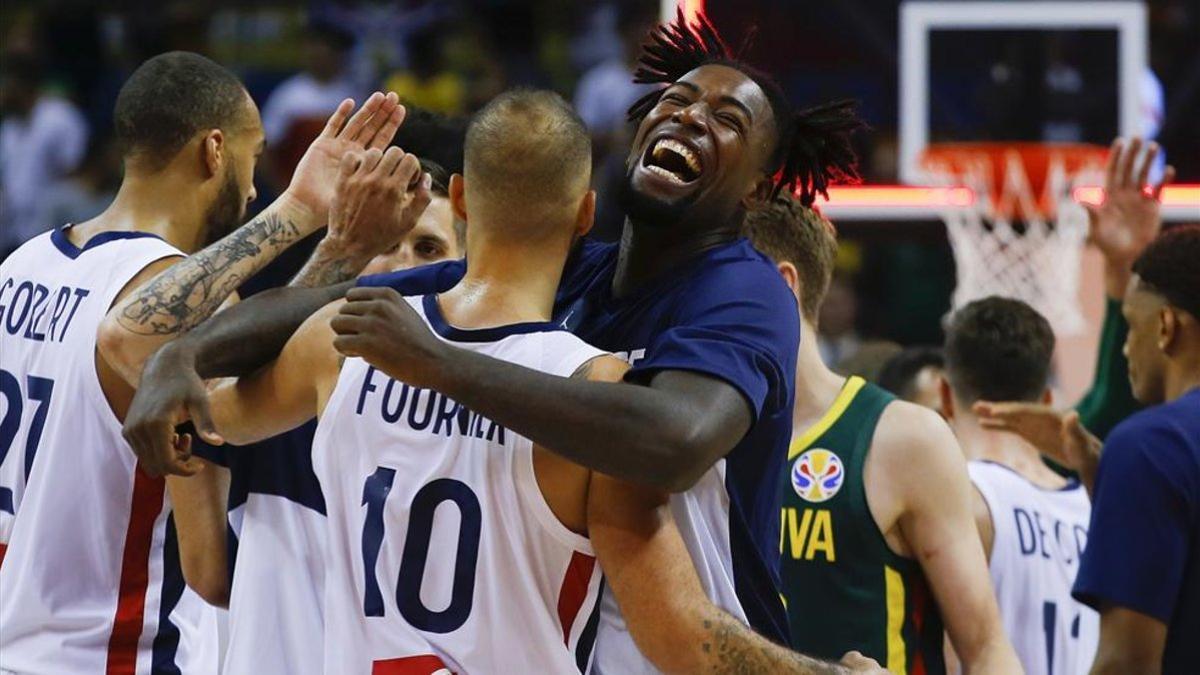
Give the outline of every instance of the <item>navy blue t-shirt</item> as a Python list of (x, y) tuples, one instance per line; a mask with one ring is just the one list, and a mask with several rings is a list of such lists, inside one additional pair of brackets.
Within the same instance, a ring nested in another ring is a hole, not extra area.
[[(783, 465), (791, 435), (796, 356), (800, 332), (797, 302), (772, 263), (743, 238), (708, 251), (663, 274), (626, 297), (613, 298), (612, 287), (618, 246), (585, 240), (568, 261), (555, 303), (554, 320), (594, 346), (610, 351), (632, 363), (627, 380), (647, 384), (655, 373), (665, 370), (688, 370), (718, 378), (741, 391), (753, 414), (752, 427), (724, 459), (724, 485), (728, 498), (727, 521), (716, 529), (728, 529), (736, 594), (752, 626), (760, 633), (787, 644), (787, 624), (779, 594), (779, 471)], [(405, 296), (445, 291), (461, 280), (466, 267), (460, 260), (366, 278), (359, 285), (392, 287)]]
[(1195, 673), (1200, 661), (1200, 389), (1194, 389), (1175, 401), (1139, 412), (1115, 428), (1106, 440), (1096, 480), (1089, 536), (1073, 591), (1077, 599), (1093, 607), (1121, 606), (1156, 618), (1169, 626), (1163, 662), (1163, 673)]

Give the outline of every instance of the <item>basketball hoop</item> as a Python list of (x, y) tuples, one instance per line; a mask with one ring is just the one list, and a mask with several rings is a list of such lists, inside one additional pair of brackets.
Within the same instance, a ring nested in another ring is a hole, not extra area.
[(1085, 323), (1079, 300), (1081, 257), (1088, 230), (1086, 211), (1071, 198), (1075, 187), (1102, 184), (1107, 147), (1081, 144), (1051, 144), (1008, 142), (930, 144), (920, 160), (923, 179), (932, 185), (968, 187), (976, 195), (972, 206), (944, 210), (943, 215), (956, 263), (957, 283), (952, 302), (955, 309), (979, 298), (995, 295), (1022, 299), (1048, 318), (1060, 337), (1082, 333)]

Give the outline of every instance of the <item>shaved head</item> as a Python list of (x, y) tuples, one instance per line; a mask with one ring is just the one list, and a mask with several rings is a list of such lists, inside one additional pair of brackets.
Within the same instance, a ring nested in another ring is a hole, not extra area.
[(464, 175), (469, 213), (475, 216), (521, 236), (536, 236), (563, 224), (565, 219), (573, 219), (590, 184), (591, 143), (583, 123), (568, 103), (553, 92), (516, 88), (501, 94), (475, 115), (466, 133)]

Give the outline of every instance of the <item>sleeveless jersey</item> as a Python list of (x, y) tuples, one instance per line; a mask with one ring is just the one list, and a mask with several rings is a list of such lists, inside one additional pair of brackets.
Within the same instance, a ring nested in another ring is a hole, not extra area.
[(184, 586), (171, 510), (163, 479), (152, 479), (135, 469), (136, 457), (121, 436), (121, 427), (102, 391), (95, 369), (96, 329), (121, 289), (150, 262), (183, 254), (155, 236), (133, 232), (107, 232), (96, 235), (80, 249), (69, 241), (64, 227), (28, 241), (0, 265), (0, 379), (3, 403), (0, 437), (8, 548), (0, 568), (0, 668), (23, 673), (85, 673), (214, 672), (217, 658), (215, 611)]
[[(585, 238), (567, 260), (555, 305), (554, 319), (586, 342), (623, 358), (633, 366), (624, 379), (635, 384), (648, 384), (658, 372), (669, 370), (697, 372), (722, 381), (740, 391), (754, 416), (750, 429), (726, 455), (716, 461), (688, 490), (670, 496), (672, 514), (710, 601), (768, 638), (780, 643), (788, 642), (787, 619), (779, 592), (779, 473), (791, 438), (796, 360), (800, 328), (795, 298), (772, 263), (743, 238), (709, 249), (622, 297), (613, 294), (619, 247)], [(621, 675), (657, 672), (638, 649), (610, 590), (606, 590), (602, 602), (593, 669), (595, 673)], [(463, 261), (448, 262), (360, 279), (359, 286), (389, 286), (404, 295), (445, 291), (466, 273)]]
[(221, 671), (230, 675), (319, 675), (323, 672), (324, 554), (326, 531), (324, 498), (312, 467), (312, 440), (316, 424), (313, 420), (294, 430), (225, 454), (231, 474), (228, 514), (232, 534), (230, 556), (233, 566), (229, 605), (229, 635)]
[[(394, 381), (360, 359), (347, 359), (321, 419), (314, 442), (314, 466), (326, 499), (328, 531), (326, 577), (326, 672), (350, 675), (373, 673), (431, 673), (443, 667), (458, 673), (561, 673), (587, 670), (596, 633), (601, 576), (588, 539), (563, 527), (544, 500), (533, 471), (532, 442), (437, 393)], [(437, 333), (455, 346), (556, 375), (568, 376), (601, 352), (551, 323), (528, 323), (481, 330), (460, 330), (445, 323), (434, 295), (407, 299)]]
[(834, 661), (853, 648), (878, 661), (892, 673), (944, 673), (942, 622), (918, 562), (893, 553), (869, 511), (864, 478), (865, 465), (882, 412), (896, 397), (859, 377), (851, 377), (822, 419), (793, 440), (785, 467), (780, 540), (782, 555), (781, 575), (794, 649)]
[(973, 461), (968, 463), (970, 478), (990, 509), (994, 537), (989, 567), (1005, 629), (1028, 675), (1067, 675), (1088, 673), (1094, 660), (1099, 634), (1099, 614), (1074, 599), (1071, 593), (1086, 542), (1091, 510), (1089, 497), (1077, 480), (1058, 490), (1040, 488), (1006, 466), (988, 461)]

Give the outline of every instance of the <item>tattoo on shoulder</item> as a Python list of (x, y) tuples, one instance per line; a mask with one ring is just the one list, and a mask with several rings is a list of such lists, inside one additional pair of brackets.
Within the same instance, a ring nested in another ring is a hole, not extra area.
[(264, 249), (279, 249), (292, 245), (301, 235), (301, 229), (291, 220), (270, 212), (257, 218), (216, 243), (176, 264), (135, 292), (118, 316), (119, 323), (132, 332), (145, 335), (167, 335), (187, 331), (211, 316), (226, 298), (244, 282), (250, 273), (233, 269), (239, 263), (262, 253)]

